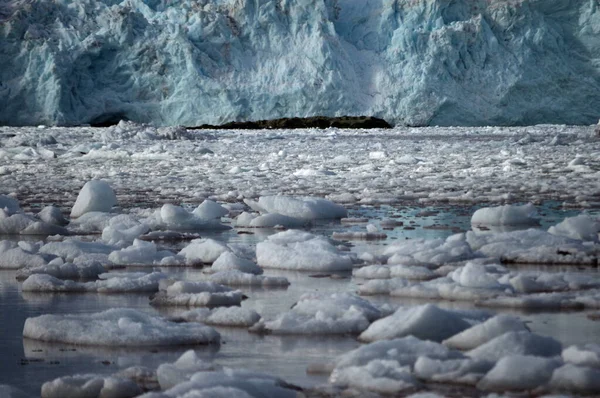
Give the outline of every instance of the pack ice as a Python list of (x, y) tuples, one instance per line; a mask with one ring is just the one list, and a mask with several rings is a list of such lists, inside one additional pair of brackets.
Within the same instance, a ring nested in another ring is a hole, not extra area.
[(112, 309), (103, 312), (91, 314), (61, 315), (43, 315), (26, 320), (23, 332), (23, 337), (51, 342), (59, 342), (84, 345), (130, 346), (209, 344), (220, 342), (220, 334), (210, 327), (194, 323), (175, 323), (132, 309)]
[(361, 3), (326, 0), (292, 1), (282, 4), (272, 0), (228, 0), (216, 3), (185, 0), (133, 1), (83, 0), (72, 6), (69, 0), (3, 2), (0, 7), (2, 54), (11, 54), (0, 59), (0, 125), (112, 123), (122, 119), (165, 125), (193, 125), (239, 120), (255, 120), (289, 116), (367, 114), (410, 125), (479, 125), (555, 123), (590, 124), (598, 120), (600, 106), (599, 51), (597, 40), (600, 13), (594, 0), (512, 1), (463, 0), (455, 1), (427, 0), (403, 2), (380, 0)]

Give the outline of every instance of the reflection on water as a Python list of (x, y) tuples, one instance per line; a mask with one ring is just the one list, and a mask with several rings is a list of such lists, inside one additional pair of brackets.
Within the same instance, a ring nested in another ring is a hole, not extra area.
[[(174, 361), (190, 347), (157, 347), (134, 349), (75, 346), (34, 341), (22, 338), (22, 329), (26, 318), (45, 314), (88, 313), (121, 307), (133, 308), (167, 317), (177, 315), (183, 308), (151, 308), (147, 294), (45, 294), (21, 292), (15, 271), (0, 271), (0, 322), (2, 333), (0, 337), (0, 352), (4, 353), (0, 365), (0, 384), (14, 385), (32, 396), (39, 396), (40, 387), (43, 382), (62, 376), (78, 373), (92, 373), (111, 374), (130, 366), (138, 365), (155, 368), (161, 363)], [(339, 355), (360, 346), (353, 337), (293, 336), (258, 335), (249, 333), (244, 329), (217, 327), (222, 336), (222, 346), (194, 346), (199, 357), (225, 366), (262, 371), (283, 377), (289, 382), (307, 386), (326, 382), (327, 375), (306, 375), (307, 365), (328, 363)], [(388, 236), (387, 240), (368, 242), (355, 241), (347, 243), (356, 252), (368, 250), (374, 253), (397, 240), (415, 238), (444, 238), (456, 232), (470, 229), (470, 217), (476, 207), (443, 206), (422, 208), (414, 207), (355, 207), (349, 209), (349, 217), (368, 218), (369, 222), (381, 227)], [(335, 277), (315, 277), (310, 273), (266, 269), (265, 276), (285, 276), (292, 284), (287, 288), (241, 288), (249, 297), (241, 306), (253, 309), (268, 319), (288, 309), (305, 293), (355, 292), (357, 286), (350, 274), (342, 274)], [(533, 331), (560, 339), (565, 345), (595, 341), (600, 334), (600, 322), (591, 321), (585, 312), (557, 313), (526, 313), (506, 310), (522, 317)], [(225, 241), (241, 250), (253, 252), (255, 245), (276, 231), (269, 229), (254, 229), (248, 234), (240, 234), (235, 230), (202, 235)], [(338, 221), (317, 222), (311, 227), (312, 232), (328, 236), (334, 232), (365, 231), (366, 224), (343, 224)], [(545, 228), (579, 212), (564, 211), (554, 202), (539, 207), (545, 215), (541, 225)], [(208, 278), (200, 269), (147, 267), (148, 271), (159, 270), (178, 278), (189, 280), (202, 280)], [(425, 301), (381, 296), (368, 296), (369, 301), (389, 303), (394, 306), (421, 304)], [(525, 268), (549, 272), (563, 271), (597, 272), (597, 269), (579, 267), (529, 266)], [(456, 309), (469, 309), (488, 312), (467, 302), (435, 302), (439, 306)], [(388, 224), (381, 225), (382, 219), (396, 219), (404, 223), (391, 229), (383, 228)], [(160, 244), (166, 248), (179, 249), (188, 242)]]

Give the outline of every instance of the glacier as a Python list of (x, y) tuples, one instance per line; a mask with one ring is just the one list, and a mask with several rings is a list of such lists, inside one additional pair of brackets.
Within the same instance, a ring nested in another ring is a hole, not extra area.
[(600, 2), (594, 0), (160, 0), (0, 0), (0, 125), (53, 125), (110, 124), (122, 119), (159, 125), (196, 125), (297, 116), (374, 115), (397, 125), (421, 126), (426, 125), (523, 125), (543, 123), (592, 124), (600, 118)]

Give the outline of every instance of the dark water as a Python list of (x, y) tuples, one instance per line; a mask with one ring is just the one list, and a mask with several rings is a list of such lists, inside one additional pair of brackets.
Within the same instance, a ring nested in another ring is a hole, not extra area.
[[(152, 309), (146, 294), (50, 294), (22, 293), (15, 277), (16, 271), (0, 271), (0, 354), (0, 383), (15, 386), (31, 396), (39, 396), (41, 384), (57, 377), (79, 373), (111, 374), (130, 366), (140, 365), (155, 369), (161, 363), (174, 361), (190, 347), (125, 349), (86, 347), (44, 343), (22, 339), (22, 331), (25, 319), (43, 314), (91, 313), (119, 307), (133, 308), (155, 314), (176, 315), (176, 309)], [(259, 336), (242, 329), (217, 327), (222, 336), (223, 344), (219, 347), (193, 347), (199, 356), (225, 366), (257, 370), (280, 376), (289, 382), (309, 386), (326, 382), (328, 375), (306, 375), (306, 367), (313, 363), (325, 363), (333, 360), (339, 355), (357, 347), (359, 343), (352, 337)], [(443, 206), (425, 208), (376, 206), (351, 208), (350, 217), (367, 217), (376, 225), (381, 218), (400, 218), (405, 225), (386, 231), (389, 239), (372, 242), (351, 242), (355, 250), (360, 250), (362, 245), (386, 245), (398, 239), (446, 237), (458, 231), (468, 231), (470, 218), (475, 208)], [(292, 284), (286, 289), (243, 289), (250, 298), (242, 304), (268, 318), (290, 308), (304, 292), (356, 292), (356, 286), (350, 277), (338, 279), (328, 277), (316, 278), (307, 273), (267, 270), (264, 275), (286, 276)], [(533, 331), (560, 339), (565, 345), (597, 341), (600, 334), (600, 323), (589, 320), (586, 312), (555, 313), (517, 313), (529, 323)], [(238, 235), (236, 229), (211, 236), (234, 244), (253, 245), (275, 231), (269, 230), (256, 230), (251, 234)], [(557, 203), (548, 203), (540, 208), (545, 215), (542, 226), (546, 227), (580, 212), (560, 209)], [(326, 222), (313, 225), (312, 232), (330, 236), (333, 232), (364, 231), (365, 225), (345, 225), (338, 222)], [(180, 278), (192, 280), (203, 278), (200, 270), (164, 268), (160, 270)], [(422, 304), (422, 302), (387, 297), (371, 296), (369, 300), (399, 305)], [(469, 303), (435, 303), (449, 308), (470, 308)]]

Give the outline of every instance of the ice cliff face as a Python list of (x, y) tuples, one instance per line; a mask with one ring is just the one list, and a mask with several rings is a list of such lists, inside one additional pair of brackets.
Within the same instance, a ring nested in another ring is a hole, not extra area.
[(594, 0), (149, 0), (0, 0), (0, 124), (71, 124), (94, 123), (124, 118), (164, 125), (191, 125), (294, 116), (367, 114), (382, 117), (393, 123), (415, 125), (457, 125), (549, 123), (592, 124), (600, 118), (600, 2)]

